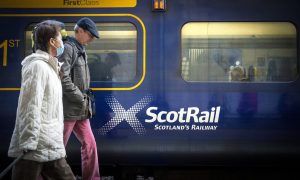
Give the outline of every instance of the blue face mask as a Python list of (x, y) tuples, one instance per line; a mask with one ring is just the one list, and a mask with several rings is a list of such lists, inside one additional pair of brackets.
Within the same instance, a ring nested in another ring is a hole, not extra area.
[(63, 54), (64, 50), (64, 45), (62, 41), (60, 41), (60, 45), (62, 45), (60, 47), (56, 48), (56, 57), (58, 57)]

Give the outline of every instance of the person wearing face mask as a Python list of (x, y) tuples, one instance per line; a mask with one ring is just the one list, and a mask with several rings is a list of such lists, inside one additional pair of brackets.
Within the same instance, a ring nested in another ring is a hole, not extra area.
[(48, 21), (38, 23), (33, 32), (33, 38), (35, 43), (34, 48), (35, 52), (25, 58), (22, 62), (22, 77), (21, 88), (18, 103), (15, 126), (8, 153), (9, 157), (19, 157), (23, 154), (22, 159), (15, 164), (12, 171), (12, 180), (35, 180), (42, 176), (44, 180), (50, 179), (71, 180), (75, 179), (72, 171), (65, 159), (66, 153), (63, 141), (63, 130), (64, 124), (63, 113), (62, 90), (61, 81), (59, 75), (61, 65), (58, 61), (57, 57), (62, 54), (64, 50), (64, 46), (61, 39), (60, 28), (56, 21)]
[(88, 92), (90, 92), (90, 74), (88, 64), (88, 58), (86, 52), (86, 46), (95, 39), (100, 37), (95, 23), (89, 18), (85, 17), (78, 20), (74, 28), (75, 33), (75, 37), (69, 37), (64, 41), (65, 49), (63, 54), (59, 57), (59, 61), (64, 63), (62, 67), (62, 73), (63, 75), (62, 80), (63, 94), (64, 116), (64, 143), (66, 146), (72, 131), (81, 144), (82, 174), (82, 178), (85, 180), (99, 180), (100, 178), (97, 149), (96, 142), (91, 127), (89, 119), (92, 115), (92, 102)]

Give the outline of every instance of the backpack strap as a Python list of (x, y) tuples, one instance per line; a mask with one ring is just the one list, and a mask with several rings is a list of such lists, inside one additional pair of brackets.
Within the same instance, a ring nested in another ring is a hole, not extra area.
[(64, 42), (65, 43), (70, 45), (71, 47), (72, 45), (73, 51), (73, 57), (77, 56), (76, 57), (75, 61), (74, 59), (73, 62), (69, 63), (71, 64), (70, 68), (72, 71), (72, 69), (77, 61), (78, 61), (79, 57), (82, 56), (82, 52), (80, 51), (78, 51), (78, 49), (74, 41), (69, 37), (67, 37)]
[[(77, 48), (75, 48), (76, 46), (73, 42), (69, 41), (65, 41), (64, 43), (69, 44), (71, 47), (72, 45), (73, 53), (73, 57), (75, 57), (78, 52), (77, 53)], [(78, 59), (78, 55), (77, 58), (71, 62), (69, 63), (71, 64), (70, 68), (72, 71), (73, 66), (74, 66)]]

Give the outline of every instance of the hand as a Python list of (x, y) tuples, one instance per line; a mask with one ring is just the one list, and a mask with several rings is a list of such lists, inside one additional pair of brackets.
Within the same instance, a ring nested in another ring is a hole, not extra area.
[(84, 98), (83, 96), (82, 102), (84, 102), (87, 98), (87, 94), (83, 94)]

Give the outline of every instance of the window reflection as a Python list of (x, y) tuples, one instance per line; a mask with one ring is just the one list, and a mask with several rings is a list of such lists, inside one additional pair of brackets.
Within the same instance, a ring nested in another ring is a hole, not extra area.
[(236, 22), (224, 23), (226, 22), (216, 23), (192, 22), (183, 26), (182, 31), (182, 55), (181, 70), (182, 78), (187, 81), (246, 81), (257, 82), (280, 81), (290, 81), (295, 80), (297, 73), (297, 62), (296, 29), (291, 23), (279, 22), (252, 22), (240, 23)]

